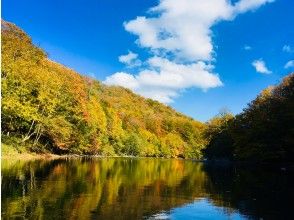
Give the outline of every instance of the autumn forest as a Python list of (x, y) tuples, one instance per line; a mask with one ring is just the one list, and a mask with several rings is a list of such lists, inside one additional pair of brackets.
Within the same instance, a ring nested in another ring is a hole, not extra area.
[(46, 52), (34, 45), (30, 37), (12, 23), (2, 21), (2, 114), (2, 152), (32, 152), (40, 154), (49, 153), (63, 155), (67, 154), (113, 156), (128, 156), (207, 159), (222, 159), (239, 161), (270, 162), (293, 162), (294, 154), (294, 73), (290, 74), (282, 80), (280, 84), (265, 89), (239, 114), (235, 116), (225, 110), (204, 124), (175, 111), (170, 107), (153, 100), (144, 98), (122, 87), (107, 86), (96, 80), (79, 74), (72, 70), (48, 59)]

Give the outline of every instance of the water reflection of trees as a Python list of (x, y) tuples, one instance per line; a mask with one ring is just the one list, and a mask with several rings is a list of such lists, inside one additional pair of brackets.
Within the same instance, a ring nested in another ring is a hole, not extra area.
[(2, 173), (3, 177), (2, 186), (2, 216), (23, 216), (29, 218), (58, 218), (63, 217), (77, 219), (99, 218), (108, 219), (112, 218), (119, 219), (135, 219), (180, 205), (191, 201), (193, 197), (203, 196), (206, 175), (202, 170), (200, 164), (188, 163), (181, 160), (133, 159), (105, 159), (101, 160), (89, 159), (64, 160), (19, 162), (2, 161)]
[[(21, 216), (27, 218), (62, 219), (138, 219), (191, 202), (198, 198), (210, 198), (213, 203), (218, 206), (227, 207), (229, 211), (233, 209), (238, 209), (244, 214), (248, 214), (253, 217), (261, 217), (265, 216), (264, 210), (271, 207), (278, 201), (284, 210), (290, 206), (284, 201), (279, 201), (286, 198), (278, 199), (281, 193), (285, 193), (282, 188), (278, 189), (279, 184), (285, 184), (285, 188), (294, 184), (287, 179), (277, 178), (266, 173), (257, 177), (255, 172), (246, 172), (239, 169), (217, 169), (211, 166), (204, 166), (200, 163), (180, 160), (142, 159), (133, 159), (118, 158), (114, 159), (99, 159), (49, 160), (22, 162), (2, 161), (2, 217)], [(270, 193), (272, 189), (277, 191)], [(272, 181), (268, 185), (268, 180)]]

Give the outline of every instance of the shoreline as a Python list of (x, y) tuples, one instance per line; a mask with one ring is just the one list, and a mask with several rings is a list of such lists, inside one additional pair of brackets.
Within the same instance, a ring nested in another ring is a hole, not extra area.
[(44, 154), (25, 153), (19, 153), (21, 154), (6, 155), (1, 154), (1, 159), (6, 160), (12, 159), (17, 160), (27, 160), (44, 159), (55, 159), (69, 157), (71, 156), (67, 155), (60, 155), (48, 153)]
[(98, 158), (102, 159), (109, 158), (122, 158), (145, 159), (170, 159), (183, 160), (197, 162), (201, 162), (209, 166), (215, 166), (220, 168), (225, 167), (231, 166), (244, 167), (255, 167), (253, 166), (262, 167), (280, 168), (282, 171), (289, 170), (294, 171), (294, 163), (274, 163), (274, 164), (267, 162), (262, 162), (264, 163), (259, 162), (239, 161), (217, 160), (204, 160), (189, 158), (176, 158), (154, 157), (143, 157), (123, 155), (119, 156), (113, 156), (91, 155), (68, 154), (61, 155), (50, 153), (36, 154), (38, 153), (30, 153), (4, 154), (3, 156), (3, 152), (1, 152), (1, 160), (20, 160), (24, 161), (35, 160), (47, 160), (64, 159), (69, 158), (67, 159), (82, 158)]
[(1, 159), (8, 160), (6, 159), (22, 160), (26, 160), (45, 159), (51, 159), (70, 158), (131, 158), (138, 159), (142, 158), (163, 159), (169, 159), (186, 160), (190, 160), (196, 162), (205, 162), (204, 160), (189, 158), (179, 158), (151, 157), (133, 156), (129, 155), (109, 156), (95, 155), (91, 155), (67, 154), (61, 155), (50, 153), (36, 154), (38, 153), (30, 153), (24, 152), (26, 153), (7, 154), (3, 154), (3, 152), (1, 152)]

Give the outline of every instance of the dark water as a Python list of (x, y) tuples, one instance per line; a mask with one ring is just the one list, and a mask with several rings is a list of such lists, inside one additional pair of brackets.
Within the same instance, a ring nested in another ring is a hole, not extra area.
[(263, 219), (294, 219), (294, 183), (293, 172), (252, 167), (250, 168), (224, 167), (209, 165), (198, 162), (170, 159), (129, 159), (123, 158), (93, 159), (73, 159), (44, 160), (36, 161), (2, 161), (2, 219), (128, 219)]

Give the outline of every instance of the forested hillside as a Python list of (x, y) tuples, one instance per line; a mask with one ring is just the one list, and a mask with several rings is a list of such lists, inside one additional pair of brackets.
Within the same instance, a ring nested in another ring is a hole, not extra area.
[(294, 74), (285, 77), (281, 84), (274, 87), (267, 88), (238, 115), (224, 113), (215, 117), (205, 124), (196, 121), (177, 112), (171, 108), (158, 102), (141, 97), (124, 88), (104, 85), (98, 81), (79, 74), (72, 70), (48, 59), (46, 53), (41, 49), (33, 45), (31, 39), (20, 29), (11, 23), (2, 21), (2, 121), (2, 142), (6, 148), (15, 150), (19, 152), (35, 152), (40, 153), (49, 152), (59, 154), (83, 154), (112, 156), (119, 155), (172, 157), (195, 158), (201, 159), (203, 154), (210, 159), (221, 159), (256, 161), (278, 161), (288, 162), (294, 160)]
[(209, 141), (207, 148), (204, 151), (208, 158), (223, 158), (237, 160), (242, 160), (260, 162), (294, 162), (294, 74), (292, 73), (283, 79), (280, 84), (274, 87), (270, 87), (261, 92), (256, 99), (252, 101), (242, 113), (234, 117), (230, 114), (223, 114), (214, 118), (208, 123), (208, 127), (206, 131), (206, 136)]
[(39, 153), (46, 152), (61, 154), (68, 154), (72, 153), (81, 154), (152, 156), (195, 158), (201, 158), (201, 151), (206, 144), (203, 134), (205, 125), (181, 114), (169, 107), (152, 100), (141, 97), (124, 88), (106, 86), (96, 80), (80, 75), (72, 70), (54, 62), (48, 59), (45, 52), (32, 44), (31, 38), (13, 24), (2, 21), (2, 123), (2, 142), (6, 147), (15, 149), (20, 152), (31, 151)]

